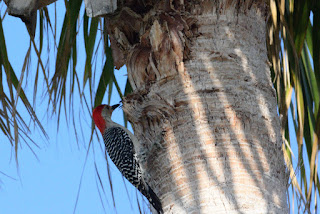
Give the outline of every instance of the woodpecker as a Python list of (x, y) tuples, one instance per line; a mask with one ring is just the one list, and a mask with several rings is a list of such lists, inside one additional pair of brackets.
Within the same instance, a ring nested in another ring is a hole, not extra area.
[(110, 158), (125, 178), (139, 190), (148, 200), (154, 209), (153, 208), (153, 213), (155, 213), (154, 210), (159, 214), (163, 213), (161, 202), (157, 196), (151, 188), (145, 181), (143, 177), (143, 171), (140, 165), (135, 151), (138, 151), (139, 142), (135, 136), (126, 128), (112, 121), (111, 117), (113, 110), (119, 106), (118, 104), (112, 106), (106, 105), (101, 105), (97, 107), (93, 110), (93, 119), (96, 125), (99, 129), (102, 135), (105, 144), (106, 150)]

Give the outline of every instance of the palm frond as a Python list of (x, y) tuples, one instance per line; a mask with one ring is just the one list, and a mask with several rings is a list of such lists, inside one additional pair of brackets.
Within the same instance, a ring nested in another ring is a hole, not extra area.
[[(0, 19), (0, 101), (1, 105), (0, 114), (0, 127), (2, 131), (8, 138), (11, 143), (14, 141), (14, 145), (16, 157), (16, 161), (18, 160), (17, 157), (18, 150), (19, 136), (23, 139), (28, 138), (28, 134), (30, 131), (24, 117), (23, 119), (17, 109), (18, 101), (21, 100), (24, 106), (28, 112), (32, 121), (37, 124), (41, 131), (46, 137), (46, 133), (34, 110), (27, 97), (22, 87), (22, 83), (28, 66), (28, 62), (30, 58), (30, 48), (29, 48), (25, 57), (21, 74), (18, 80), (16, 73), (13, 69), (10, 62), (7, 54), (6, 43), (4, 34), (2, 24), (3, 19)], [(5, 86), (4, 84), (5, 79), (7, 84)]]
[[(267, 44), (268, 48), (269, 58), (272, 64), (271, 70), (272, 72), (273, 82), (277, 92), (278, 103), (281, 120), (282, 134), (287, 143), (283, 149), (294, 190), (296, 197), (298, 204), (302, 211), (307, 212), (317, 212), (316, 202), (320, 192), (318, 174), (318, 159), (319, 147), (318, 140), (320, 136), (319, 98), (320, 86), (320, 30), (320, 1), (281, 0), (270, 0), (271, 17), (268, 23), (268, 39)], [(299, 169), (297, 174), (294, 170), (294, 156), (290, 151), (290, 147), (298, 147), (297, 159)], [(289, 119), (291, 115), (287, 115), (290, 109), (295, 130), (289, 130)], [(289, 131), (294, 131), (296, 136), (297, 142), (290, 141)]]

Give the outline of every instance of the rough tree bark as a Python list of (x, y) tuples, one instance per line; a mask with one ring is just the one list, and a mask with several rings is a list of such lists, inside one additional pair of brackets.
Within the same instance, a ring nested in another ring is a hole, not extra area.
[[(123, 108), (133, 126), (135, 134), (141, 141), (143, 150), (137, 152), (145, 160), (143, 164), (149, 176), (150, 183), (162, 202), (165, 213), (288, 213), (286, 200), (287, 178), (281, 147), (282, 143), (274, 89), (271, 82), (266, 49), (265, 28), (268, 8), (265, 1), (210, 1), (156, 0), (134, 1), (117, 1), (117, 10), (106, 18), (112, 47), (115, 65), (120, 68), (125, 62), (128, 69), (128, 77), (134, 92), (123, 100)], [(154, 145), (163, 131), (163, 141), (160, 146)]]

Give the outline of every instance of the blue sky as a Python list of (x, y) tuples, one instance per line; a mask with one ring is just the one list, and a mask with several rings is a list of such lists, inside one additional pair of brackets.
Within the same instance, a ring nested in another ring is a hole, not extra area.
[[(57, 116), (47, 115), (47, 107), (48, 99), (41, 83), (43, 79), (40, 75), (38, 92), (36, 102), (36, 112), (48, 134), (48, 139), (41, 135), (39, 129), (34, 127), (32, 123), (30, 137), (37, 143), (38, 147), (29, 142), (37, 157), (32, 152), (25, 142), (21, 142), (18, 152), (19, 166), (17, 167), (14, 156), (14, 149), (4, 135), (0, 132), (0, 214), (26, 213), (39, 214), (73, 213), (79, 190), (79, 197), (76, 208), (75, 213), (139, 213), (137, 205), (137, 192), (129, 183), (125, 182), (115, 166), (109, 160), (111, 177), (113, 184), (115, 203), (114, 207), (108, 178), (106, 162), (100, 134), (93, 139), (93, 143), (89, 150), (87, 160), (86, 158), (91, 130), (91, 117), (85, 108), (81, 110), (79, 96), (74, 96), (76, 129), (78, 133), (77, 138), (70, 119), (68, 124), (62, 112), (58, 132), (57, 128)], [(9, 58), (19, 77), (25, 55), (29, 46), (29, 39), (26, 28), (20, 19), (6, 15), (3, 24)], [(30, 101), (32, 101), (33, 93), (33, 85), (37, 62), (34, 51), (28, 76), (25, 76), (24, 87)], [(78, 45), (78, 62), (77, 71), (82, 78), (85, 58), (82, 40), (83, 36), (80, 35)], [(64, 1), (57, 1), (58, 10), (57, 25), (59, 30), (64, 17)], [(116, 77), (120, 83), (120, 87), (124, 90), (126, 78), (126, 68), (116, 72)], [(118, 109), (114, 112), (113, 119), (119, 123), (123, 123), (122, 110)], [(102, 68), (101, 59), (96, 62), (96, 79), (100, 78)], [(25, 119), (29, 118), (20, 100), (18, 107)], [(121, 100), (117, 94), (113, 92), (111, 103), (117, 103)], [(54, 70), (54, 58), (52, 57), (49, 66), (51, 74)], [(0, 13), (2, 18), (5, 11), (5, 7), (2, 1)], [(102, 182), (103, 188), (99, 182), (95, 167), (97, 167)], [(48, 9), (53, 14), (53, 4)], [(56, 52), (52, 51), (50, 56), (55, 56)], [(43, 52), (47, 52), (45, 43)], [(103, 102), (107, 103), (107, 96)], [(138, 196), (140, 203), (142, 197)], [(85, 8), (81, 8), (82, 14)], [(147, 209), (145, 203), (143, 209)], [(53, 38), (49, 42), (53, 43)], [(82, 29), (78, 32), (82, 33)]]

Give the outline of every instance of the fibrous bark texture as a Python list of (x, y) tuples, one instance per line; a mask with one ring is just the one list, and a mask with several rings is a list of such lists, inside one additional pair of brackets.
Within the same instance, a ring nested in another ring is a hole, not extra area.
[[(134, 92), (125, 98), (123, 108), (132, 124), (136, 135), (141, 141), (144, 151), (137, 151), (144, 159), (143, 166), (150, 176), (150, 183), (162, 202), (165, 213), (287, 213), (286, 191), (287, 185), (287, 177), (281, 147), (282, 143), (275, 94), (270, 78), (265, 39), (265, 31), (266, 7), (263, 1), (246, 2), (238, 1), (154, 1), (153, 6), (143, 11), (136, 8), (126, 7), (120, 8), (115, 16), (108, 18), (108, 26), (115, 64), (118, 68), (126, 63), (128, 70), (128, 77)], [(160, 137), (161, 146), (154, 145)]]

